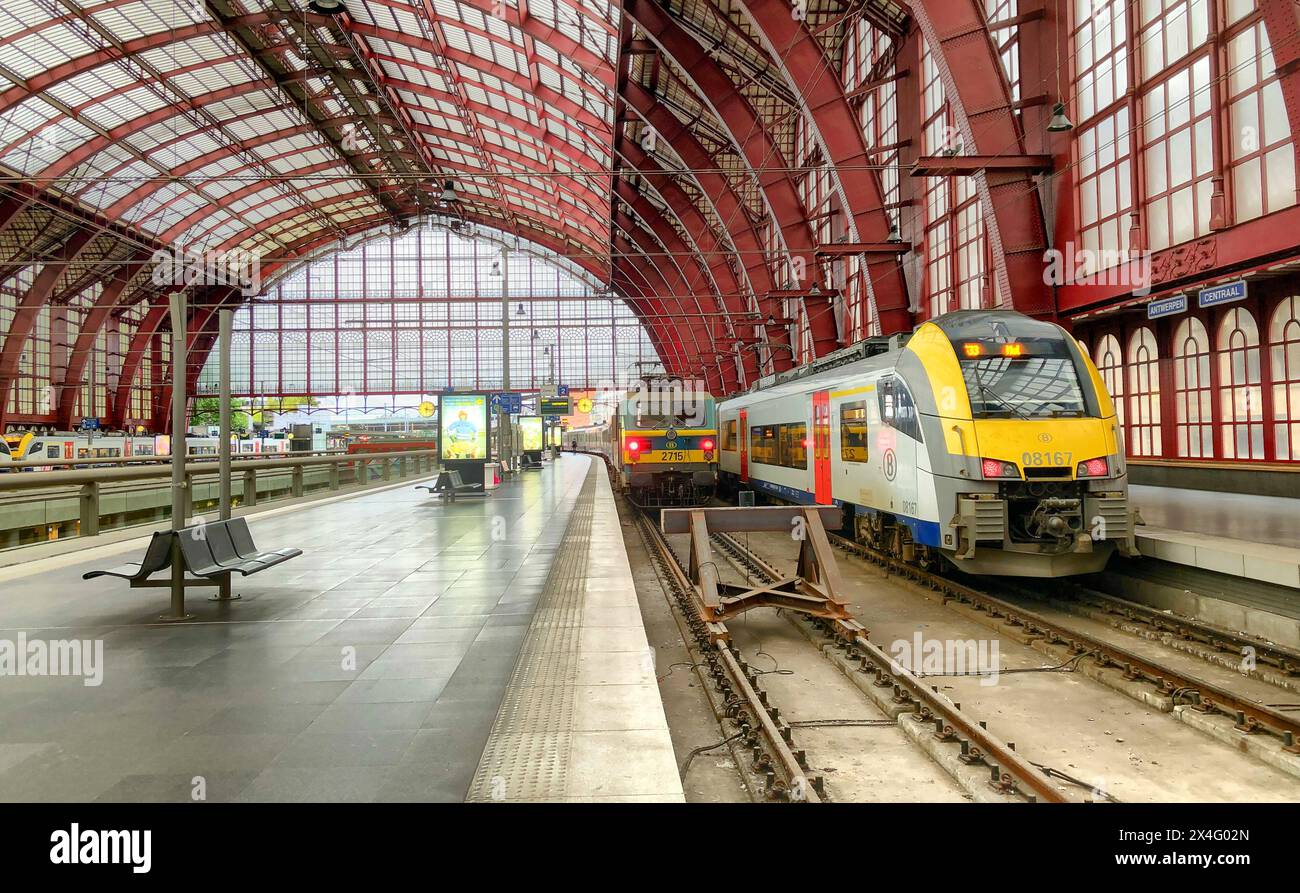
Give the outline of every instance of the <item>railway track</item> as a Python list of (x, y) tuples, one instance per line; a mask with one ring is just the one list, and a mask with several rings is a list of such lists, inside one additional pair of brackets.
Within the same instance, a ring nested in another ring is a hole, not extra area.
[[(1288, 754), (1299, 754), (1300, 717), (1247, 698), (1224, 687), (1162, 663), (1088, 633), (1062, 625), (1044, 615), (941, 574), (922, 569), (854, 541), (831, 534), (831, 543), (844, 551), (863, 557), (897, 574), (941, 593), (945, 602), (954, 601), (968, 606), (991, 620), (1017, 629), (1027, 636), (1065, 647), (1071, 655), (1094, 662), (1099, 666), (1120, 669), (1126, 681), (1146, 683), (1174, 705), (1184, 705), (1203, 714), (1224, 716), (1233, 721), (1233, 728), (1247, 736), (1267, 736)], [(1172, 634), (1200, 637), (1234, 648), (1260, 645), (1256, 639), (1220, 630), (1209, 630), (1208, 625), (1186, 618), (1177, 618), (1147, 609), (1132, 614), (1164, 623)], [(1268, 656), (1282, 664), (1295, 659), (1287, 650), (1269, 645)], [(1025, 587), (1008, 586), (1013, 593), (1039, 599), (1043, 596)], [(1152, 618), (1147, 612), (1161, 615)]]
[(738, 749), (749, 756), (747, 769), (760, 780), (767, 799), (818, 803), (823, 799), (824, 785), (821, 776), (809, 776), (805, 754), (795, 746), (791, 727), (782, 720), (779, 710), (770, 704), (757, 674), (729, 642), (716, 636), (720, 624), (707, 622), (695, 611), (692, 596), (693, 586), (668, 542), (646, 514), (636, 511), (637, 527), (661, 580), (685, 622), (690, 636), (693, 654), (699, 657), (697, 664), (707, 678), (705, 688), (715, 713), (733, 724)]
[[(805, 755), (793, 742), (793, 731), (758, 683), (758, 674), (748, 667), (730, 641), (724, 624), (699, 616), (694, 589), (676, 553), (656, 525), (645, 516), (638, 513), (638, 529), (688, 625), (696, 647), (708, 665), (710, 678), (724, 696), (727, 717), (737, 724), (757, 770), (769, 773), (768, 791), (774, 799), (801, 799), (816, 803), (825, 798), (825, 787), (821, 777), (809, 777)], [(988, 787), (1001, 794), (1032, 802), (1071, 802), (1049, 775), (1016, 753), (1013, 746), (994, 737), (983, 724), (964, 715), (958, 705), (899, 665), (862, 633), (859, 625), (820, 621), (823, 631), (853, 651), (863, 672), (873, 675), (875, 685), (890, 687), (894, 704), (911, 715), (913, 721), (932, 729), (934, 740), (954, 746), (961, 764), (985, 769)], [(740, 562), (751, 571), (776, 579), (777, 571), (726, 534), (715, 534), (714, 541), (723, 554)]]
[[(1170, 613), (1073, 582), (1057, 584), (1073, 598), (1069, 607), (1086, 610), (1088, 615), (1103, 619), (1112, 625), (1167, 644), (1180, 643), (1183, 650), (1209, 660), (1215, 655), (1223, 657), (1250, 654), (1255, 667), (1242, 667), (1239, 659), (1235, 664), (1239, 671), (1283, 687), (1300, 689), (1300, 651), (1251, 635), (1234, 631), (1190, 617)], [(1060, 595), (1031, 588), (1030, 592), (1039, 600), (1058, 601)], [(1228, 665), (1228, 661), (1213, 661)]]

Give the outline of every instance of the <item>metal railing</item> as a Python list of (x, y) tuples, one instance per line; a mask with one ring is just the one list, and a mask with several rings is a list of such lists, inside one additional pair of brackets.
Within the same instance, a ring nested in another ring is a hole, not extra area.
[[(66, 504), (62, 514), (46, 512), (47, 520), (34, 525), (39, 528), (76, 520), (75, 536), (96, 536), (103, 530), (159, 521), (171, 516), (171, 462), (155, 462), (145, 464), (113, 463), (124, 467), (85, 467), (46, 472), (0, 474), (0, 534), (32, 525), (6, 525), (5, 509), (10, 514), (35, 502)], [(310, 491), (362, 488), (375, 483), (432, 473), (437, 465), (436, 449), (315, 456), (294, 455), (233, 460), (232, 483), (239, 506), (252, 507), (265, 499), (298, 498)], [(216, 504), (221, 470), (216, 460), (196, 462), (191, 456), (186, 462), (182, 491), (186, 519), (193, 516), (196, 506)], [(72, 465), (99, 465), (107, 460), (71, 460)], [(78, 501), (75, 515), (67, 510), (73, 498)], [(149, 494), (159, 496), (156, 507), (149, 500)], [(137, 508), (129, 509), (133, 497)], [(130, 519), (143, 513), (148, 517)]]
[[(0, 472), (6, 471), (25, 472), (29, 469), (50, 469), (58, 471), (95, 468), (105, 466), (160, 465), (170, 465), (170, 455), (138, 455), (127, 457), (89, 457), (70, 459), (61, 459), (32, 457), (16, 460), (0, 465)], [(346, 455), (347, 451), (343, 449), (332, 450), (280, 452), (255, 454), (241, 453), (232, 455), (232, 462), (263, 461), (279, 461), (287, 459), (321, 456)], [(216, 453), (187, 454), (186, 463), (216, 463), (220, 460)]]

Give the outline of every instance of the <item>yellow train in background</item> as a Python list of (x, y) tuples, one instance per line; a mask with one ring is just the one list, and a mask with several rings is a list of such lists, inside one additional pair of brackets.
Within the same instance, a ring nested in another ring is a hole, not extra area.
[(632, 503), (645, 508), (704, 506), (714, 495), (717, 478), (718, 446), (715, 397), (698, 389), (682, 388), (678, 381), (663, 379), (645, 379), (641, 387), (623, 392), (607, 422), (566, 432), (564, 446), (604, 456), (618, 475)]

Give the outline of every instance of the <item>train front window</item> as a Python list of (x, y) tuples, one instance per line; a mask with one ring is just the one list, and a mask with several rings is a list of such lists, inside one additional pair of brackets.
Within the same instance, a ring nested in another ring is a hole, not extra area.
[(961, 365), (973, 413), (977, 417), (1020, 417), (1024, 418), (1077, 417), (1086, 415), (1086, 403), (1073, 359), (1067, 355), (1049, 356), (997, 356), (961, 357)]

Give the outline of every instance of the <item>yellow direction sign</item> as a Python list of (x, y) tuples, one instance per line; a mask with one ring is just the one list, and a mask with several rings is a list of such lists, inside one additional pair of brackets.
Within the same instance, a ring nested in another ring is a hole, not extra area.
[(435, 404), (430, 401), (425, 401), (419, 404), (418, 411), (420, 416), (426, 418), (432, 417), (435, 412)]

